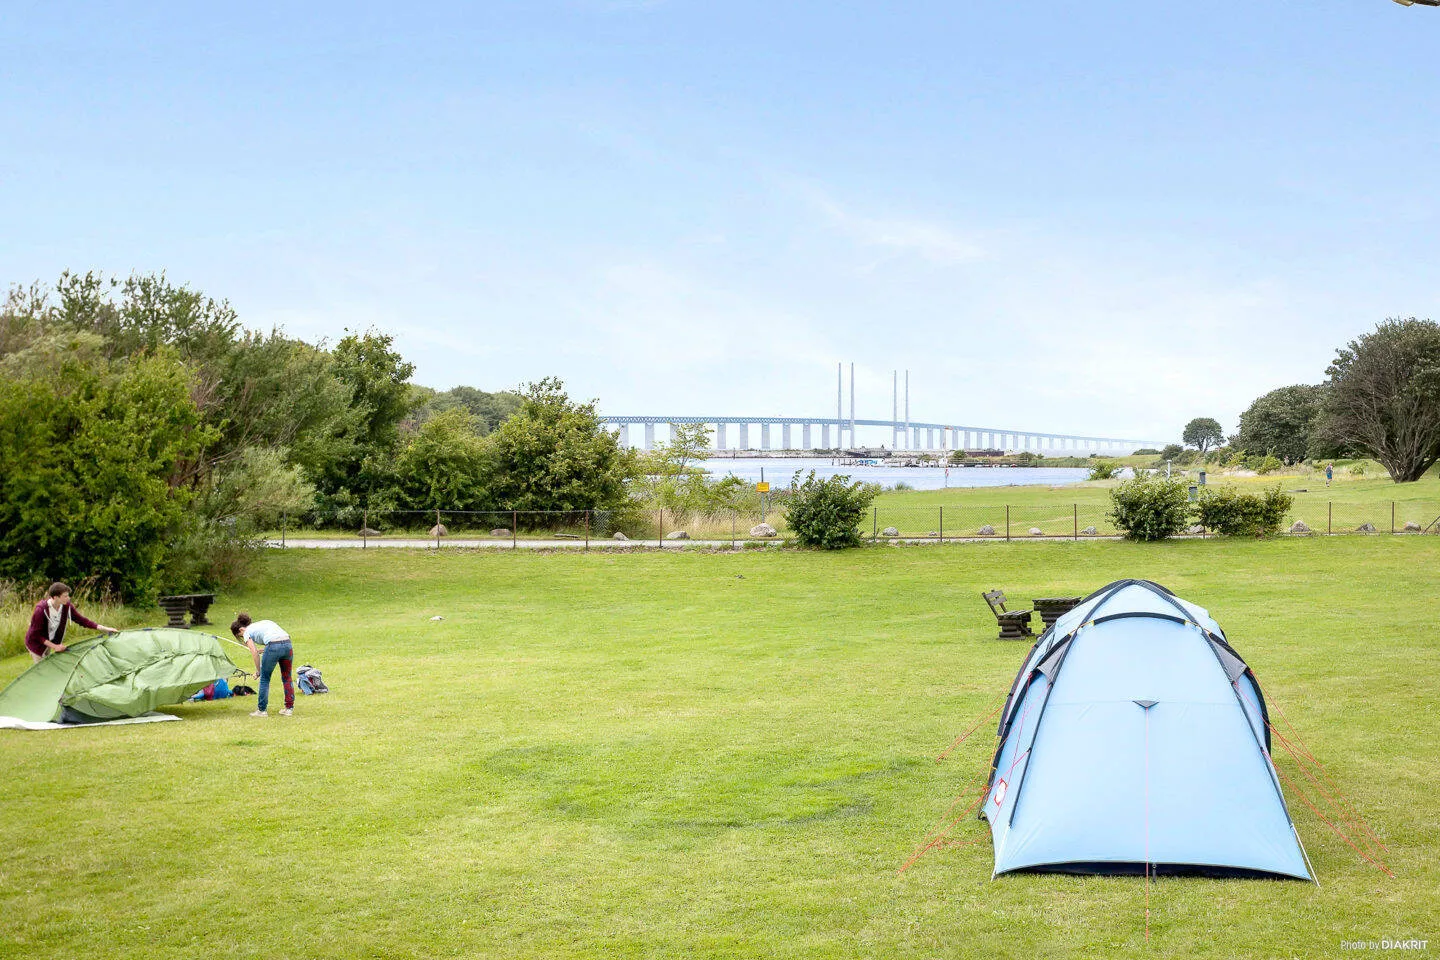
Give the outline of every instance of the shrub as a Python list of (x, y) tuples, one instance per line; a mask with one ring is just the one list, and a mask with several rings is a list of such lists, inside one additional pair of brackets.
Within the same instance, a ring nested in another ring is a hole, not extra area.
[(839, 475), (818, 481), (813, 469), (803, 483), (798, 482), (799, 472), (795, 474), (794, 492), (785, 510), (787, 522), (802, 545), (826, 549), (839, 549), (861, 544), (859, 525), (879, 491), (878, 485), (859, 482), (851, 483), (848, 476)]
[(1177, 460), (1184, 451), (1184, 448), (1178, 444), (1168, 444), (1159, 453), (1160, 458), (1166, 460)]
[(1158, 456), (1162, 453), (1159, 449), (1145, 447), (1135, 450), (1133, 455), (1138, 456)]
[(1271, 473), (1282, 468), (1283, 464), (1279, 459), (1271, 455), (1246, 457), (1245, 467), (1262, 475)]
[(1278, 534), (1284, 519), (1293, 504), (1293, 498), (1277, 486), (1262, 493), (1242, 493), (1232, 486), (1205, 489), (1196, 508), (1197, 521), (1214, 532), (1234, 536), (1264, 536)]
[(1150, 476), (1139, 476), (1120, 484), (1111, 491), (1112, 507), (1109, 517), (1127, 540), (1152, 541), (1163, 539), (1179, 532), (1186, 526), (1191, 510), (1185, 480)]
[(1113, 479), (1118, 476), (1122, 468), (1118, 462), (1109, 460), (1097, 460), (1092, 466), (1088, 478), (1092, 481), (1100, 481)]

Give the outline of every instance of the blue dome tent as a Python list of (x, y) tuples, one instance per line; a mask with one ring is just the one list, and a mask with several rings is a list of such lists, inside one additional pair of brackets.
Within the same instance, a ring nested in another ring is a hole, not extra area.
[(1012, 871), (1313, 878), (1286, 805), (1271, 758), (1268, 714), (1255, 677), (1207, 611), (1146, 580), (1121, 580), (1102, 588), (1057, 620), (1029, 652), (1001, 714), (998, 746), (979, 813), (991, 826), (995, 875)]

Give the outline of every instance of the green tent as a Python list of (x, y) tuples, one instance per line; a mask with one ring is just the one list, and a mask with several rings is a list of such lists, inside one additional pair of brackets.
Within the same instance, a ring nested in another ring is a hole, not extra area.
[(0, 716), (35, 722), (57, 722), (67, 710), (86, 719), (106, 720), (139, 716), (160, 706), (181, 702), (210, 683), (232, 674), (235, 669), (216, 636), (184, 629), (155, 628), (123, 631), (112, 635), (89, 638), (69, 644), (65, 651), (46, 656), (0, 692)]

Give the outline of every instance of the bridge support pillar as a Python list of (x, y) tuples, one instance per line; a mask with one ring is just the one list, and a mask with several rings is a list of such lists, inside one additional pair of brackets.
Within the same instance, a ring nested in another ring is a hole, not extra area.
[(646, 423), (644, 426), (644, 449), (648, 451), (654, 448), (655, 432), (655, 425), (652, 423)]
[(813, 449), (811, 442), (811, 424), (807, 423), (802, 425), (802, 449), (807, 450)]
[(821, 424), (821, 448), (826, 449), (832, 449), (831, 438), (831, 428), (829, 423)]
[(761, 439), (761, 449), (768, 451), (771, 445), (771, 424), (767, 422), (760, 425)]
[(749, 431), (750, 423), (741, 421), (735, 424), (737, 432), (737, 450), (750, 450)]
[(627, 448), (630, 446), (629, 435), (629, 424), (621, 424), (618, 433), (618, 439), (619, 445), (623, 448)]
[(782, 424), (782, 449), (787, 450), (792, 449), (791, 438), (791, 424), (787, 423)]
[(715, 441), (716, 449), (722, 451), (726, 449), (726, 424), (722, 422), (717, 422), (716, 426)]

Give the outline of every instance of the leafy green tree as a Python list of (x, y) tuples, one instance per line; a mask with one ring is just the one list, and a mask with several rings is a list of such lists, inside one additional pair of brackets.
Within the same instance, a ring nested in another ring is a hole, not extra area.
[(859, 527), (880, 489), (878, 485), (851, 481), (848, 476), (838, 475), (820, 481), (812, 470), (803, 482), (799, 482), (799, 471), (795, 474), (789, 499), (785, 509), (787, 523), (802, 545), (824, 549), (840, 549), (859, 545), (862, 541)]
[(1100, 459), (1093, 462), (1087, 479), (1094, 481), (1102, 481), (1117, 478), (1121, 471), (1121, 465), (1118, 461)]
[(483, 436), (490, 433), (519, 408), (522, 402), (521, 394), (511, 391), (487, 392), (469, 386), (458, 386), (446, 391), (435, 391), (429, 388), (416, 387), (420, 394), (415, 403), (417, 421), (421, 423), (433, 416), (448, 410), (462, 409), (474, 418), (476, 432)]
[(1440, 324), (1415, 318), (1389, 319), (1340, 350), (1326, 371), (1329, 378), (1317, 433), (1327, 441), (1363, 451), (1381, 462), (1396, 483), (1417, 481), (1440, 457)]
[(1224, 435), (1219, 422), (1212, 418), (1195, 418), (1186, 425), (1182, 433), (1182, 440), (1185, 444), (1196, 447), (1202, 455), (1210, 446), (1221, 444), (1224, 440)]
[(1251, 455), (1271, 455), (1290, 463), (1300, 462), (1309, 455), (1316, 423), (1326, 391), (1323, 386), (1298, 384), (1276, 389), (1256, 399), (1242, 415), (1233, 446)]
[(294, 453), (316, 487), (326, 508), (368, 505), (370, 499), (390, 482), (392, 465), (399, 448), (399, 423), (409, 413), (412, 395), (408, 381), (414, 369), (393, 347), (393, 337), (371, 330), (361, 335), (350, 333), (337, 344), (332, 355), (332, 373), (346, 391), (346, 410), (322, 433), (296, 445)]
[(716, 485), (696, 464), (708, 458), (712, 429), (706, 424), (671, 424), (671, 439), (642, 457), (639, 468), (643, 476), (643, 492), (650, 505), (668, 511), (676, 522), (684, 522), (694, 514), (712, 512), (728, 500), (731, 492), (719, 490)]
[(192, 372), (174, 356), (162, 353), (114, 364), (72, 356), (58, 359), (54, 368), (32, 367), (20, 375), (0, 377), (0, 576), (18, 580), (93, 579), (131, 601), (153, 595), (168, 546), (189, 522), (189, 491), (171, 484), (178, 466), (208, 440), (192, 397)]
[(1159, 452), (1159, 458), (1163, 460), (1177, 460), (1185, 450), (1180, 444), (1168, 444)]
[(485, 439), (491, 465), (491, 500), (499, 508), (525, 510), (564, 510), (609, 509), (623, 506), (628, 499), (627, 484), (638, 472), (634, 452), (621, 449), (614, 434), (602, 427), (593, 403), (581, 404), (570, 400), (558, 378), (546, 378), (526, 386), (521, 407)]
[(283, 514), (298, 515), (314, 507), (315, 489), (304, 477), (300, 467), (290, 465), (283, 448), (249, 447), (216, 472), (200, 498), (203, 516), (225, 522), (242, 522), (249, 531), (276, 526)]
[(1141, 541), (1155, 541), (1175, 535), (1185, 528), (1191, 509), (1188, 497), (1187, 485), (1183, 479), (1166, 479), (1162, 476), (1136, 474), (1136, 478), (1121, 483), (1111, 490), (1112, 506), (1109, 516), (1126, 539)]
[(487, 507), (486, 479), (488, 472), (486, 446), (477, 431), (478, 424), (474, 417), (460, 407), (442, 412), (425, 422), (399, 453), (394, 470), (393, 500), (403, 509), (444, 509), (475, 510)]

